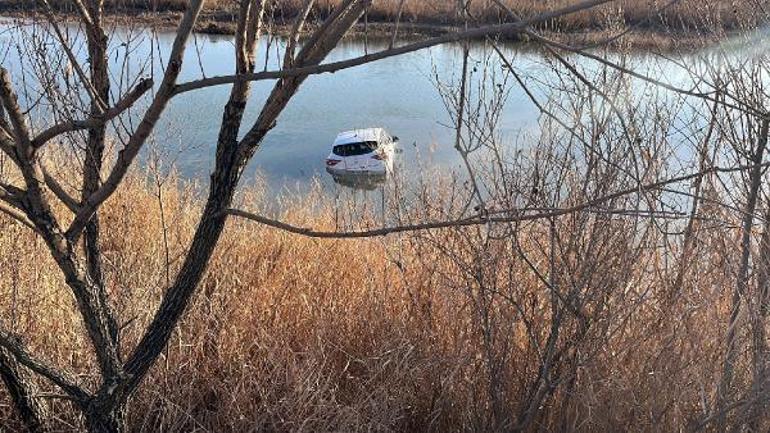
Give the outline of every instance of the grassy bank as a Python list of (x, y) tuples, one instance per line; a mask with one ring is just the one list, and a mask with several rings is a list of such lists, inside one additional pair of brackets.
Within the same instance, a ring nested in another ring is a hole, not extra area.
[[(650, 35), (659, 42), (671, 43), (681, 40), (691, 45), (695, 39), (713, 40), (728, 32), (756, 27), (764, 21), (763, 3), (746, 0), (727, 2), (720, 0), (682, 0), (671, 5), (665, 0), (640, 1), (634, 0), (622, 0), (611, 4), (545, 22), (539, 26), (539, 30), (566, 40), (589, 42), (599, 40), (617, 30), (633, 25), (634, 29), (626, 38), (631, 45), (650, 46)], [(456, 12), (456, 0), (427, 1), (419, 0), (405, 0), (401, 12), (401, 35), (418, 34), (422, 35), (442, 33), (462, 23)], [(183, 0), (106, 0), (106, 11), (114, 20), (158, 26), (173, 26), (178, 20), (187, 3)], [(222, 0), (207, 1), (198, 30), (205, 33), (233, 34), (236, 3)], [(371, 25), (367, 29), (373, 36), (390, 34), (399, 14), (400, 0), (383, 0), (374, 2), (366, 17)], [(571, 4), (573, 0), (538, 1), (534, 0), (503, 0), (518, 16), (532, 16)], [(274, 4), (271, 14), (279, 31), (286, 31), (303, 4), (301, 0), (277, 0)], [(509, 19), (492, 0), (474, 1), (470, 11), (476, 24), (490, 24)], [(0, 0), (0, 11), (6, 14), (16, 15), (36, 12), (34, 2), (15, 0)], [(327, 16), (339, 0), (318, 0), (311, 16), (311, 22), (319, 22)], [(69, 0), (57, 0), (50, 2), (65, 16), (74, 14), (75, 10)], [(363, 25), (356, 30), (363, 32)]]
[[(233, 219), (228, 226), (193, 307), (130, 408), (129, 431), (305, 432), (344, 431), (407, 432), (488, 431), (497, 409), (516, 413), (524, 406), (541, 363), (540, 348), (553, 321), (550, 293), (505, 242), (487, 244), (484, 255), (478, 255), (473, 228), (361, 241), (317, 241)], [(700, 265), (673, 305), (667, 292), (671, 276), (654, 249), (634, 254), (635, 233), (627, 224), (578, 215), (561, 221), (558, 235), (579, 245), (584, 236), (596, 236), (598, 244), (574, 257), (574, 275), (580, 275), (590, 302), (585, 305), (591, 329), (578, 320), (566, 322), (558, 344), (580, 343), (579, 348), (567, 349), (557, 371), (564, 381), (536, 412), (538, 431), (679, 431), (701, 415), (700, 405), (719, 368), (721, 330), (728, 312), (726, 291), (706, 289), (730, 285), (721, 263), (736, 259), (737, 252), (709, 253), (709, 246), (731, 244), (729, 231), (704, 232), (698, 244), (704, 247), (692, 259)], [(103, 215), (109, 287), (121, 319), (123, 344), (130, 348), (148, 322), (169, 278), (173, 277), (191, 237), (202, 204), (193, 187), (172, 179), (161, 189), (138, 173), (111, 199)], [(42, 242), (24, 228), (0, 216), (0, 316), (7, 327), (25, 336), (29, 349), (91, 384), (94, 365), (71, 295)], [(284, 199), (286, 219), (299, 225), (334, 228), (335, 212), (319, 195)], [(520, 247), (537, 266), (545, 266), (548, 231), (536, 223), (522, 229)], [(74, 431), (78, 423), (66, 401), (53, 398), (56, 431)], [(3, 390), (0, 386), (0, 426), (6, 431), (20, 431)], [(258, 189), (250, 188), (240, 200), (250, 209), (258, 209), (262, 200)], [(468, 262), (481, 266), (466, 270)]]

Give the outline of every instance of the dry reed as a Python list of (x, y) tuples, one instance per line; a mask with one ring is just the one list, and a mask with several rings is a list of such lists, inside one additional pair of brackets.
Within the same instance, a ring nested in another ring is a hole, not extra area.
[[(538, 352), (525, 335), (523, 320), (531, 320), (544, 336), (550, 321), (547, 292), (534, 276), (509, 260), (503, 248), (495, 256), (495, 267), (485, 271), (496, 286), (510, 285), (525, 305), (523, 316), (503, 301), (492, 308), (502, 368), (492, 378), (486, 371), (482, 331), (460, 267), (439, 251), (443, 243), (462, 257), (467, 233), (446, 230), (415, 238), (398, 237), (355, 241), (316, 241), (233, 219), (213, 259), (197, 300), (130, 408), (130, 431), (278, 431), (482, 431), (494, 398), (517, 408), (530, 378), (538, 371)], [(538, 410), (538, 426), (556, 431), (571, 425), (578, 431), (643, 431), (680, 429), (699, 416), (703, 389), (712, 383), (719, 355), (725, 301), (717, 286), (725, 282), (722, 261), (709, 248), (730, 234), (704, 235), (698, 259), (702, 265), (676, 305), (665, 306), (666, 279), (649, 270), (662, 258), (646, 252), (637, 263), (619, 264), (632, 236), (622, 224), (607, 235), (593, 290), (601, 290), (607, 284), (634, 284), (602, 300), (604, 311), (591, 319), (597, 323), (575, 372), (573, 387), (564, 387)], [(166, 230), (172, 277), (190, 239), (201, 204), (195, 187), (171, 177), (160, 195), (164, 211), (161, 215), (156, 185), (143, 173), (132, 176), (104, 210), (104, 250), (110, 290), (123, 323), (123, 344), (130, 348), (150, 318), (166, 283), (166, 253), (162, 233)], [(3, 218), (0, 222), (0, 315), (4, 325), (25, 336), (32, 351), (74, 372), (86, 383), (97, 380), (87, 374), (95, 370), (75, 305), (44, 245), (28, 230)], [(333, 210), (313, 195), (286, 200), (284, 217), (296, 223), (333, 228)], [(53, 398), (56, 430), (71, 431), (79, 424), (66, 402)], [(0, 425), (7, 431), (20, 431), (4, 391), (0, 389)], [(240, 199), (252, 209), (264, 201), (253, 187)], [(527, 230), (534, 247), (543, 236), (538, 225)], [(502, 381), (495, 396), (488, 393), (491, 379)]]

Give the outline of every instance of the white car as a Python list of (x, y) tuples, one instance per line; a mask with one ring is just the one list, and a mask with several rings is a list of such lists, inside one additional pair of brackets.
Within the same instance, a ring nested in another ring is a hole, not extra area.
[(392, 172), (395, 152), (395, 145), (398, 141), (397, 137), (390, 136), (383, 128), (369, 128), (343, 132), (338, 135), (333, 144), (331, 152), (326, 160), (327, 171), (332, 174), (358, 173), (385, 174)]

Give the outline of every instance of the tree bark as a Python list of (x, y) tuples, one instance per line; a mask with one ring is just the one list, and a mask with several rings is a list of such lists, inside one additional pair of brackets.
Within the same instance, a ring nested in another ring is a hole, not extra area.
[(125, 424), (125, 411), (122, 403), (120, 408), (106, 411), (96, 408), (85, 412), (88, 431), (91, 433), (122, 433), (126, 431)]
[[(238, 88), (245, 85), (245, 81), (236, 84), (224, 111), (217, 148), (215, 169), (212, 175), (208, 199), (189, 251), (175, 282), (168, 291), (147, 330), (126, 364), (126, 372), (130, 377), (122, 395), (124, 399), (139, 385), (166, 345), (174, 328), (189, 304), (202, 278), (224, 228), (231, 203), (245, 166), (268, 132), (273, 128), (278, 117), (298, 90), (306, 76), (278, 81), (255, 124), (239, 144), (235, 139), (240, 128), (244, 110), (247, 87)], [(305, 66), (319, 65), (340, 40), (362, 15), (369, 0), (348, 0), (339, 6), (335, 14), (313, 36), (298, 55), (297, 64)], [(244, 58), (248, 63), (248, 56), (243, 57), (239, 54), (239, 69)]]
[(751, 240), (752, 226), (762, 184), (763, 169), (762, 164), (767, 145), (770, 126), (770, 120), (763, 120), (760, 129), (756, 149), (751, 160), (753, 167), (750, 173), (748, 195), (741, 230), (741, 255), (738, 272), (738, 280), (732, 296), (731, 311), (727, 329), (726, 346), (722, 377), (718, 386), (715, 403), (714, 411), (719, 414), (717, 422), (720, 431), (725, 431), (726, 415), (723, 410), (732, 394), (732, 385), (734, 370), (738, 355), (737, 342), (738, 338), (739, 316), (742, 306), (742, 302), (748, 291), (750, 274)]
[(31, 433), (40, 433), (48, 431), (46, 424), (48, 417), (47, 407), (38, 399), (34, 397), (37, 392), (37, 386), (29, 380), (24, 373), (13, 356), (0, 347), (0, 377), (6, 386), (18, 414), (27, 429)]
[[(109, 104), (110, 83), (107, 48), (108, 40), (101, 23), (103, 4), (103, 0), (93, 0), (90, 5), (91, 22), (87, 27), (87, 33), (91, 82), (96, 96), (91, 102), (91, 116), (99, 116)], [(85, 226), (83, 245), (87, 271), (92, 284), (95, 289), (98, 301), (106, 313), (110, 336), (119, 356), (121, 351), (118, 342), (118, 325), (107, 296), (102, 267), (102, 257), (100, 243), (100, 225), (98, 211)], [(101, 183), (101, 173), (104, 157), (106, 133), (106, 122), (89, 129), (85, 155), (82, 188), (81, 205), (97, 191)]]
[(752, 382), (749, 392), (753, 403), (749, 405), (744, 414), (748, 424), (749, 431), (758, 431), (758, 425), (767, 408), (767, 404), (762, 397), (768, 386), (768, 350), (767, 337), (765, 329), (768, 313), (768, 280), (770, 269), (770, 219), (770, 206), (765, 210), (765, 219), (764, 230), (760, 241), (759, 256), (757, 260), (757, 281), (756, 290), (750, 306), (751, 343), (752, 363)]

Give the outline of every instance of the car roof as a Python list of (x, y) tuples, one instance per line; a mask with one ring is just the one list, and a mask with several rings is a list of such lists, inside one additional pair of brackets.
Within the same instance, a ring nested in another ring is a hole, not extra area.
[(333, 146), (355, 143), (374, 141), (379, 141), (381, 136), (385, 133), (384, 128), (370, 128), (366, 129), (360, 129), (342, 132), (337, 137), (334, 142)]

